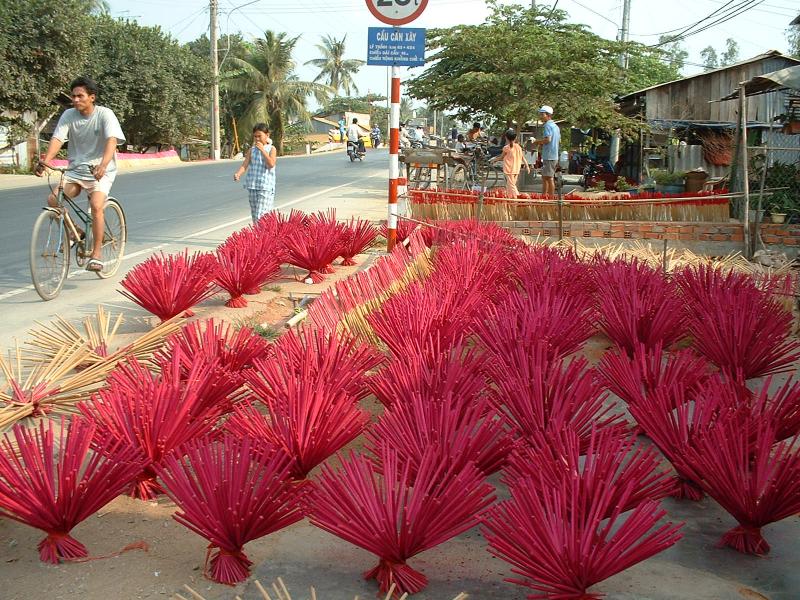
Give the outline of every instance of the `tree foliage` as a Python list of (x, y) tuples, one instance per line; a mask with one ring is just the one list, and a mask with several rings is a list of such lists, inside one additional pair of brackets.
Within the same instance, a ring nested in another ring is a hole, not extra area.
[[(63, 0), (56, 2), (45, 0), (1, 0), (0, 5), (0, 125), (15, 125), (14, 136), (19, 136), (23, 122), (19, 114), (28, 111), (36, 112), (40, 117), (48, 115), (56, 109), (55, 100), (66, 88), (84, 63), (88, 46), (88, 37), (75, 33), (89, 30), (89, 0)], [(4, 111), (10, 112), (3, 116)]]
[(101, 89), (98, 103), (109, 107), (117, 114), (129, 143), (136, 145), (177, 143), (190, 136), (196, 136), (200, 133), (207, 110), (211, 78), (211, 70), (207, 60), (202, 60), (157, 27), (145, 27), (131, 21), (114, 19), (106, 15), (98, 15), (89, 31), (91, 48), (85, 71), (98, 82)]
[(347, 97), (352, 91), (358, 94), (358, 90), (352, 78), (366, 61), (355, 59), (344, 59), (345, 52), (346, 34), (340, 41), (332, 36), (327, 35), (322, 38), (322, 43), (315, 46), (322, 54), (321, 58), (309, 60), (305, 64), (317, 67), (320, 71), (314, 81), (316, 82), (323, 81), (333, 89), (335, 94), (342, 90)]
[(739, 59), (739, 44), (734, 38), (727, 38), (725, 43), (726, 47), (722, 54), (720, 64), (722, 66), (728, 66), (736, 63)]
[(800, 25), (796, 25), (788, 28), (786, 32), (786, 36), (789, 47), (789, 54), (794, 57), (800, 59)]
[(700, 54), (704, 69), (707, 71), (715, 69), (719, 67), (719, 61), (717, 53), (714, 47), (710, 45), (701, 50)]
[[(676, 69), (663, 63), (664, 52), (633, 43), (624, 44), (599, 37), (581, 25), (567, 22), (567, 14), (560, 10), (491, 4), (492, 12), (484, 24), (431, 30), (427, 34), (429, 58), (426, 70), (409, 83), (410, 93), (416, 98), (427, 100), (428, 107), (453, 112), (463, 121), (498, 119), (502, 121), (522, 123), (536, 118), (540, 104), (554, 105), (557, 119), (565, 119), (573, 125), (619, 127), (629, 132), (638, 128), (638, 124), (616, 112), (613, 97), (622, 92), (676, 78)], [(617, 63), (622, 50), (628, 50), (630, 68), (627, 74)]]
[(294, 119), (309, 120), (306, 102), (311, 94), (320, 102), (324, 101), (331, 92), (331, 87), (314, 82), (300, 81), (294, 72), (295, 64), (292, 56), (298, 37), (288, 38), (285, 33), (266, 31), (263, 38), (257, 39), (244, 58), (230, 58), (231, 70), (223, 75), (223, 83), (226, 89), (240, 98), (246, 99), (246, 107), (242, 115), (241, 124), (243, 130), (248, 130), (255, 122), (262, 121), (269, 123), (272, 137), (278, 152), (282, 152), (284, 133), (287, 126)]

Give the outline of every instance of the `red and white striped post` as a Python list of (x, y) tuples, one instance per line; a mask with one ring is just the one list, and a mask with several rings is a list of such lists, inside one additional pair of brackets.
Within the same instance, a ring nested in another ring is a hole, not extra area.
[(391, 252), (395, 246), (397, 241), (398, 195), (399, 161), (399, 130), (400, 108), (400, 72), (398, 66), (392, 66), (391, 89), (390, 124), (389, 165), (389, 185), (387, 231), (387, 251)]

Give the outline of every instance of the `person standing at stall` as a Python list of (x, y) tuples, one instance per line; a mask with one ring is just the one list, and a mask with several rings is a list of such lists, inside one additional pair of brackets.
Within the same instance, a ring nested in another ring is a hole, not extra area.
[(544, 137), (534, 142), (541, 148), (543, 191), (544, 195), (555, 196), (555, 184), (554, 179), (559, 157), (560, 137), (560, 130), (553, 120), (553, 108), (548, 105), (543, 105), (539, 110), (539, 118), (544, 124)]
[(524, 152), (520, 144), (516, 142), (517, 133), (512, 130), (508, 130), (505, 135), (507, 142), (503, 148), (501, 155), (492, 160), (492, 162), (502, 160), (503, 164), (503, 171), (506, 182), (506, 198), (516, 198), (520, 195), (517, 186), (517, 181), (523, 163), (530, 174), (530, 166), (525, 157)]

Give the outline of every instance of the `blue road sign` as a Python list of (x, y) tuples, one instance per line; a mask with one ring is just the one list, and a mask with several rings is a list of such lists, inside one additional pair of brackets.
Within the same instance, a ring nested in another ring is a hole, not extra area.
[(417, 28), (370, 27), (368, 33), (368, 53), (367, 64), (382, 66), (420, 66), (424, 65), (425, 45), (425, 28)]

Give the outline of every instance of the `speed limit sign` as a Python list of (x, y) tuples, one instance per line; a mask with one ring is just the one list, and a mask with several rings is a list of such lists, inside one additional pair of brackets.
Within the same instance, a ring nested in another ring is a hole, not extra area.
[(387, 24), (397, 26), (403, 25), (411, 22), (421, 15), (429, 0), (366, 0), (367, 5), (371, 13), (379, 20)]

